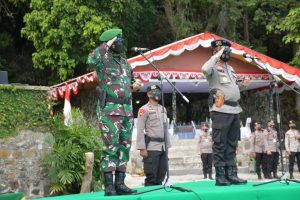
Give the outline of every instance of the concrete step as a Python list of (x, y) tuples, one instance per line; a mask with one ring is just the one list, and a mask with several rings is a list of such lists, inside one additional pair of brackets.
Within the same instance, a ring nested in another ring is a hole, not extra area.
[(169, 149), (168, 153), (169, 157), (177, 157), (192, 156), (197, 156), (197, 149), (191, 148), (193, 149)]
[(171, 143), (172, 147), (183, 146), (197, 146), (198, 140), (196, 139), (171, 139)]
[(199, 175), (203, 174), (201, 169), (196, 169), (197, 168), (193, 169), (183, 169), (175, 170), (171, 169), (169, 170), (170, 176), (185, 175), (190, 174)]
[(181, 156), (183, 157), (178, 156), (172, 157), (170, 154), (169, 156), (169, 163), (175, 163), (173, 164), (179, 163), (177, 164), (186, 163), (200, 163), (201, 161), (201, 160), (200, 156)]

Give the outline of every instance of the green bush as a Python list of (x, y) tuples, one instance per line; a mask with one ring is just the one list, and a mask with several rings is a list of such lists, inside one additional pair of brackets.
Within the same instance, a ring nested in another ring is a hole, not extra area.
[(102, 147), (102, 142), (100, 133), (98, 129), (90, 127), (78, 109), (72, 111), (72, 117), (73, 123), (68, 127), (63, 124), (61, 115), (57, 115), (53, 117), (53, 126), (52, 128), (54, 137), (48, 142), (52, 143), (53, 147), (51, 152), (45, 156), (43, 160), (48, 172), (49, 179), (51, 183), (50, 191), (50, 195), (55, 195), (75, 193), (79, 194), (83, 176), (85, 172), (85, 152), (93, 152), (95, 156), (94, 164), (92, 190), (96, 191), (100, 190), (102, 185), (102, 178), (100, 168), (100, 155)]
[(23, 86), (0, 86), (0, 138), (11, 137), (15, 135), (20, 130), (28, 129), (33, 130), (44, 130), (49, 128), (49, 112), (50, 102), (48, 96), (48, 92), (41, 89), (37, 89), (40, 87), (33, 87), (36, 89), (29, 89), (29, 87)]

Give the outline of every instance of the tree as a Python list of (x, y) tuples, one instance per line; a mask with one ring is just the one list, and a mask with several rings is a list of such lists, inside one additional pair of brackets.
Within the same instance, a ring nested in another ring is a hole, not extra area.
[[(100, 33), (112, 27), (119, 27), (123, 28), (123, 33), (130, 43), (147, 35), (141, 35), (137, 37), (145, 28), (138, 32), (140, 16), (144, 9), (151, 13), (151, 1), (144, 1), (140, 3), (136, 0), (132, 1), (126, 0), (100, 1), (89, 0), (85, 1), (79, 0), (51, 0), (47, 1), (39, 0), (32, 0), (30, 6), (32, 11), (24, 16), (25, 26), (22, 30), (22, 35), (32, 42), (36, 50), (33, 54), (32, 57), (34, 67), (38, 69), (51, 69), (51, 78), (50, 83), (54, 83), (86, 72), (86, 66), (85, 64), (87, 55), (91, 49), (98, 45)], [(145, 27), (150, 27), (148, 22)]]
[(284, 18), (278, 26), (276, 26), (279, 30), (284, 32), (287, 34), (283, 37), (283, 41), (287, 44), (292, 43), (294, 43), (294, 57), (290, 64), (292, 64), (296, 67), (300, 68), (300, 4), (299, 6), (290, 10), (288, 15)]

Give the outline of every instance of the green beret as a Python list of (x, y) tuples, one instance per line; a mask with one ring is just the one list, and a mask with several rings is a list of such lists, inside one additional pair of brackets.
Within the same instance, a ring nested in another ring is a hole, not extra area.
[(100, 41), (104, 42), (108, 41), (112, 39), (116, 36), (122, 33), (122, 29), (110, 29), (102, 33), (99, 39), (100, 39)]

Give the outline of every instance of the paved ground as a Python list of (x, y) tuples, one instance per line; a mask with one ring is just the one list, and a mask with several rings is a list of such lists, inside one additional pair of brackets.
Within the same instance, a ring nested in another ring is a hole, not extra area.
[[(183, 182), (190, 182), (204, 180), (203, 177), (203, 175), (199, 175), (192, 174), (188, 175), (176, 175), (170, 176), (169, 181), (170, 184), (173, 184)], [(142, 187), (144, 182), (145, 177), (143, 176), (127, 174), (125, 181), (128, 186), (131, 187)], [(257, 176), (256, 174), (250, 173), (252, 174), (240, 173), (239, 176), (241, 178), (246, 179), (249, 181), (258, 181)], [(295, 173), (294, 176), (296, 179), (300, 180), (300, 175), (299, 173)], [(269, 181), (269, 179), (267, 180), (260, 180), (263, 181)], [(287, 172), (287, 177), (289, 177), (288, 173)], [(280, 175), (281, 175), (281, 173), (277, 174)]]

